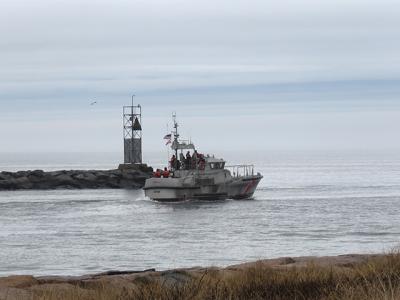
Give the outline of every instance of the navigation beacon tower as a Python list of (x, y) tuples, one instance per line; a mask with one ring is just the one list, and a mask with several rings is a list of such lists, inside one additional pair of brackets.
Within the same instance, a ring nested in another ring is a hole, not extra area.
[(141, 108), (140, 104), (135, 106), (133, 100), (135, 95), (132, 95), (132, 101), (131, 106), (123, 106), (123, 127), (124, 149), (124, 164), (142, 164), (142, 131)]

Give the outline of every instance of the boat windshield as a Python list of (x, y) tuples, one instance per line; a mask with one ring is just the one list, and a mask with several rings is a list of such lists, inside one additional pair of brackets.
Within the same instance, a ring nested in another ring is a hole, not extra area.
[(212, 162), (210, 163), (209, 164), (210, 168), (213, 169), (224, 169), (225, 163), (226, 162)]

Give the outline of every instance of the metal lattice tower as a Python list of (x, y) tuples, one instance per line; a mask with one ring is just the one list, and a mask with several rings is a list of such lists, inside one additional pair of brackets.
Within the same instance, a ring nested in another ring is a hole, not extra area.
[(142, 164), (142, 129), (141, 122), (142, 124), (141, 115), (141, 105), (133, 105), (133, 95), (132, 98), (132, 106), (123, 106), (123, 127), (124, 149), (124, 164)]

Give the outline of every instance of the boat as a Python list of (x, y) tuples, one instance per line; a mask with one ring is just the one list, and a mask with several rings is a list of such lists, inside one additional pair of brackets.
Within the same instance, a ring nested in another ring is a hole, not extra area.
[(178, 131), (178, 124), (176, 120), (176, 115), (173, 115), (174, 129), (170, 134), (166, 135), (166, 139), (171, 143), (171, 147), (174, 153), (170, 162), (170, 169), (161, 170), (157, 170), (152, 178), (147, 179), (144, 186), (145, 196), (153, 200), (163, 202), (174, 202), (190, 200), (209, 200), (242, 199), (251, 199), (259, 183), (263, 177), (260, 173), (254, 173), (254, 165), (239, 165), (227, 166), (224, 159), (217, 158), (212, 155), (204, 155), (199, 153), (194, 145), (191, 141), (181, 140)]

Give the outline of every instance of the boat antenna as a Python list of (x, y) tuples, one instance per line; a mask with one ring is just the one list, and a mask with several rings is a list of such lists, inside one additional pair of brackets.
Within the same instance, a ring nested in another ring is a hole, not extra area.
[(178, 131), (178, 124), (176, 120), (176, 112), (173, 112), (172, 117), (173, 117), (174, 127), (174, 141), (173, 145), (175, 145), (175, 167), (174, 165), (175, 170), (177, 170), (178, 162), (178, 147), (179, 143), (178, 140), (179, 136)]
[[(167, 163), (169, 161), (170, 157), (169, 147), (165, 147), (167, 148)], [(167, 134), (170, 133), (169, 128), (168, 122), (166, 125)]]

